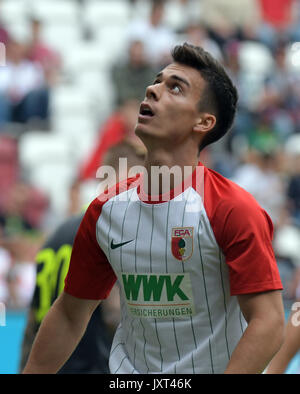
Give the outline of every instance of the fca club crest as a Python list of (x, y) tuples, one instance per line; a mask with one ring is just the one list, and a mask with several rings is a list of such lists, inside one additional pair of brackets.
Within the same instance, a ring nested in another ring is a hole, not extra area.
[(178, 228), (172, 228), (172, 245), (171, 247), (173, 256), (177, 259), (181, 261), (184, 261), (188, 259), (192, 256), (193, 250), (193, 227), (182, 227)]

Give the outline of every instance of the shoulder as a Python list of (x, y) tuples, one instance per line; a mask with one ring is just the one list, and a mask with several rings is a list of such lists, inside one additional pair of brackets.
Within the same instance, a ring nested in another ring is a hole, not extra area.
[(211, 169), (205, 168), (204, 171), (204, 205), (210, 215), (233, 210), (238, 212), (247, 210), (254, 211), (262, 209), (252, 195), (234, 182)]
[(231, 234), (241, 234), (260, 233), (263, 231), (269, 233), (272, 238), (273, 234), (273, 224), (267, 212), (262, 208), (251, 194), (235, 183), (212, 170), (205, 168), (204, 175), (204, 207), (211, 225), (217, 238), (225, 236), (224, 232), (226, 231)]
[(86, 215), (91, 215), (95, 217), (100, 215), (103, 206), (113, 199), (117, 196), (137, 186), (137, 182), (141, 179), (139, 174), (134, 177), (126, 178), (128, 179), (123, 180), (109, 188), (100, 194), (92, 201), (87, 210)]

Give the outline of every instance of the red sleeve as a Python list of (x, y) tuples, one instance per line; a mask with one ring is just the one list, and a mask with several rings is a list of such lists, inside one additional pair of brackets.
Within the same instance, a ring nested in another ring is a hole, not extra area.
[(229, 181), (215, 178), (214, 182), (205, 182), (205, 204), (214, 233), (217, 242), (222, 250), (229, 268), (229, 275), (231, 295), (252, 293), (273, 290), (282, 289), (282, 285), (272, 245), (273, 231), (273, 225), (271, 220), (267, 213), (261, 208), (252, 196), (240, 187)]
[(75, 297), (89, 299), (106, 299), (116, 280), (115, 274), (104, 253), (97, 242), (96, 235), (96, 223), (101, 213), (102, 203), (96, 198), (89, 207), (81, 223), (74, 241), (69, 270), (65, 280), (65, 292)]

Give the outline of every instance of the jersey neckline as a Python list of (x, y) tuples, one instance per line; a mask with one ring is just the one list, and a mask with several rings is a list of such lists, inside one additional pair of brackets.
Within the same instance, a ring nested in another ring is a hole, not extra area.
[(199, 161), (196, 166), (191, 175), (187, 176), (179, 185), (172, 189), (168, 192), (161, 194), (155, 195), (151, 195), (146, 192), (143, 187), (143, 181), (144, 175), (142, 172), (139, 176), (139, 181), (137, 187), (137, 195), (140, 201), (144, 203), (152, 205), (153, 204), (157, 204), (166, 203), (170, 201), (184, 193), (189, 187), (192, 187), (199, 192), (203, 189), (203, 185), (204, 165)]

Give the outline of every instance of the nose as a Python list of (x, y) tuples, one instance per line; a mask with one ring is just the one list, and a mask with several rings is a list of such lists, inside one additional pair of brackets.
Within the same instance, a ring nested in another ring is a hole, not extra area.
[(146, 97), (147, 99), (151, 99), (158, 100), (160, 96), (159, 89), (159, 84), (151, 84), (153, 85), (149, 85), (146, 89)]

